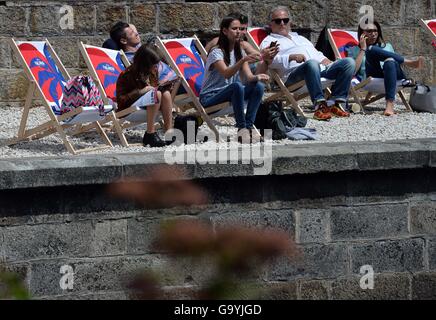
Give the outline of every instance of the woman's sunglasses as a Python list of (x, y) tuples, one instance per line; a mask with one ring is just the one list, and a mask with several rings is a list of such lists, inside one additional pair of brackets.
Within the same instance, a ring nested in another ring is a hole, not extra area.
[(283, 20), (284, 25), (285, 24), (289, 23), (290, 19), (291, 18), (286, 18), (280, 19), (282, 18), (278, 18), (276, 19), (272, 19), (272, 21), (278, 25), (280, 25)]

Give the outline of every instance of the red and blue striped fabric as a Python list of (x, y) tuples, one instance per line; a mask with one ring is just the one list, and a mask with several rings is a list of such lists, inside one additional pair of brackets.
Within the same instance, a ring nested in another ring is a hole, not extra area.
[(201, 87), (204, 75), (204, 64), (200, 54), (197, 49), (195, 45), (195, 39), (191, 38), (187, 38), (185, 39), (176, 39), (168, 41), (164, 43), (166, 49), (178, 67), (181, 73), (184, 77), (195, 94), (198, 98)]
[(121, 56), (119, 51), (97, 47), (87, 46), (86, 49), (87, 53), (107, 96), (109, 98), (114, 101), (116, 101), (116, 83), (119, 75), (125, 68), (124, 64), (121, 59)]
[(65, 85), (65, 79), (50, 54), (47, 43), (44, 41), (22, 41), (17, 42), (18, 48), (38, 85), (40, 87), (45, 99), (52, 109), (55, 114), (60, 115), (61, 113), (61, 108), (63, 93), (63, 89)]
[(248, 30), (251, 36), (259, 48), (262, 42), (268, 35), (267, 31), (263, 28), (252, 28)]
[[(432, 20), (426, 22), (428, 26), (433, 33), (436, 38), (436, 19)], [(434, 40), (432, 41), (432, 45), (436, 50), (436, 40)]]
[(436, 19), (432, 20), (431, 19), (428, 23), (429, 28), (432, 30), (435, 35), (436, 35)]
[(168, 83), (174, 81), (178, 79), (177, 75), (174, 70), (172, 70), (170, 66), (169, 66), (165, 63), (161, 61), (160, 61), (158, 66), (159, 82), (160, 85)]
[(331, 32), (332, 37), (335, 44), (340, 54), (341, 58), (343, 58), (347, 57), (347, 53), (346, 50), (351, 47), (358, 46), (359, 44), (357, 37), (358, 37), (357, 32), (341, 30), (337, 29), (332, 29)]

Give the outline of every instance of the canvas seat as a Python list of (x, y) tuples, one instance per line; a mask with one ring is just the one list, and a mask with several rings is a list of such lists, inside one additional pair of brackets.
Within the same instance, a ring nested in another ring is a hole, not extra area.
[[(103, 98), (108, 104), (113, 104), (116, 108), (116, 83), (120, 73), (126, 69), (131, 64), (122, 50), (118, 51), (85, 44), (80, 42), (80, 50), (90, 72), (97, 84), (100, 92)], [(113, 128), (116, 132), (123, 146), (130, 146), (124, 134), (125, 129), (134, 127), (146, 123), (147, 116), (146, 105), (134, 104), (126, 109), (121, 111), (115, 112), (115, 120), (111, 119), (106, 119), (106, 121), (110, 121), (114, 124)], [(160, 80), (165, 81), (170, 71), (167, 65), (162, 62), (159, 65), (159, 72)], [(175, 87), (172, 91), (173, 100), (182, 102), (186, 95), (182, 95), (176, 100), (175, 94), (178, 88), (177, 83)]]
[[(105, 148), (113, 146), (111, 142), (102, 128), (98, 121), (113, 114), (113, 106), (109, 105), (104, 105), (105, 115), (101, 115), (97, 106), (82, 106), (61, 115), (61, 109), (63, 94), (63, 89), (67, 81), (71, 78), (67, 71), (61, 62), (47, 39), (43, 41), (17, 41), (11, 39), (12, 47), (22, 65), (26, 76), (30, 82), (19, 130), (17, 137), (10, 140), (6, 145), (12, 145), (27, 140), (31, 140), (41, 138), (49, 135), (55, 133), (59, 134), (67, 150), (73, 154)], [(105, 146), (76, 150), (69, 140), (67, 134), (77, 135), (88, 131), (95, 129), (104, 141)], [(45, 109), (50, 120), (38, 126), (31, 129), (26, 129), (32, 101), (36, 98), (42, 100)]]
[(217, 141), (221, 141), (218, 131), (212, 121), (211, 117), (215, 117), (233, 113), (233, 109), (230, 103), (224, 103), (205, 108), (202, 105), (199, 100), (199, 95), (205, 71), (205, 64), (207, 53), (198, 38), (195, 36), (191, 38), (173, 39), (163, 40), (158, 37), (157, 44), (160, 51), (164, 54), (165, 58), (170, 65), (176, 72), (181, 79), (181, 84), (188, 94), (191, 103), (193, 103), (198, 113), (203, 119), (214, 133)]

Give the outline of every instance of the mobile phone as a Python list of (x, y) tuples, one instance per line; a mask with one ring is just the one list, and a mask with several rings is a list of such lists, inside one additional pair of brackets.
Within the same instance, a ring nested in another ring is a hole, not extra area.
[(277, 41), (273, 41), (272, 43), (271, 41), (269, 48), (271, 48), (277, 46)]

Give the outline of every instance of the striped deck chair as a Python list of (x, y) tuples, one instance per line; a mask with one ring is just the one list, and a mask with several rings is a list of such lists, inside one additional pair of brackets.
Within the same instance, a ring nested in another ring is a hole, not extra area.
[(432, 45), (436, 50), (436, 19), (426, 20), (421, 19), (420, 22), (421, 25), (428, 33), (432, 38)]
[[(363, 81), (361, 81), (355, 77), (352, 81), (352, 87), (350, 90), (355, 100), (360, 106), (362, 111), (365, 112), (364, 107), (365, 106), (382, 98), (385, 96), (384, 79), (382, 78), (375, 78), (369, 77)], [(347, 56), (347, 48), (353, 47), (359, 45), (357, 32), (335, 29), (328, 29), (328, 38), (337, 59), (343, 58)], [(402, 92), (404, 80), (397, 80), (397, 93), (408, 111), (412, 111), (412, 110), (403, 92)], [(357, 91), (366, 91), (367, 93), (366, 97), (363, 101), (358, 97)]]
[[(25, 104), (17, 137), (9, 141), (7, 145), (12, 145), (22, 141), (36, 139), (44, 137), (54, 133), (58, 133), (68, 151), (73, 154), (105, 148), (113, 146), (98, 121), (103, 119), (108, 115), (113, 113), (113, 107), (109, 105), (104, 105), (105, 115), (100, 115), (98, 107), (94, 106), (83, 106), (67, 113), (61, 114), (61, 110), (63, 91), (66, 82), (70, 77), (67, 71), (61, 62), (47, 39), (43, 41), (17, 41), (11, 39), (12, 48), (22, 65), (26, 76), (30, 82), (28, 90)], [(95, 128), (107, 146), (76, 150), (68, 139), (67, 133), (71, 133), (75, 135), (92, 130)], [(32, 129), (26, 129), (30, 108), (35, 97), (41, 99), (50, 120)]]
[[(130, 62), (122, 50), (118, 51), (85, 44), (81, 41), (80, 46), (80, 50), (90, 73), (95, 80), (105, 103), (116, 105), (116, 83), (119, 75), (126, 67), (130, 66)], [(146, 123), (146, 106), (132, 106), (124, 110), (115, 113), (116, 120), (106, 118), (106, 121), (112, 121), (114, 130), (117, 134), (123, 146), (128, 147), (129, 144), (123, 132), (124, 129), (131, 128)], [(165, 82), (174, 78), (171, 73), (175, 73), (165, 63), (161, 62), (158, 67), (160, 79), (160, 82)], [(177, 82), (172, 92), (173, 101), (179, 97), (177, 101), (181, 102), (185, 96), (181, 95), (175, 97), (178, 87)]]
[(233, 113), (233, 108), (229, 103), (225, 103), (210, 107), (205, 109), (201, 104), (199, 100), (199, 95), (205, 70), (204, 71), (207, 54), (204, 48), (196, 36), (190, 38), (163, 40), (157, 37), (157, 45), (159, 49), (164, 55), (166, 60), (181, 79), (181, 83), (188, 94), (191, 102), (192, 102), (200, 115), (214, 133), (218, 142), (220, 139), (218, 131), (212, 122), (211, 117), (221, 116)]
[[(269, 71), (271, 76), (280, 89), (280, 91), (275, 93), (267, 97), (266, 101), (268, 101), (280, 99), (280, 97), (285, 97), (295, 111), (304, 116), (309, 117), (302, 109), (298, 103), (298, 101), (308, 96), (309, 95), (307, 87), (304, 80), (287, 87), (283, 81), (280, 77), (275, 71), (270, 69)], [(253, 27), (248, 29), (247, 38), (250, 44), (255, 48), (260, 51), (260, 45), (265, 38), (267, 37), (268, 33), (264, 28), (258, 27)], [(321, 78), (322, 87), (328, 91), (328, 88), (334, 81), (323, 78)]]

